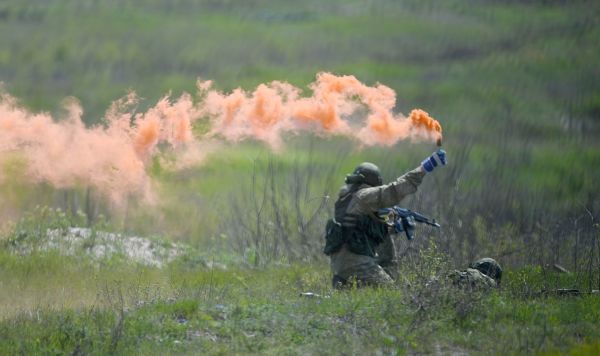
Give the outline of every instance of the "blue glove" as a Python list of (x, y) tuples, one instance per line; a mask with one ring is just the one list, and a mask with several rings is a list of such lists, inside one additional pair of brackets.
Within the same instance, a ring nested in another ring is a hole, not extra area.
[(429, 157), (422, 161), (421, 165), (426, 172), (431, 172), (435, 169), (434, 168), (441, 164), (442, 165), (446, 165), (446, 152), (442, 149), (440, 148)]

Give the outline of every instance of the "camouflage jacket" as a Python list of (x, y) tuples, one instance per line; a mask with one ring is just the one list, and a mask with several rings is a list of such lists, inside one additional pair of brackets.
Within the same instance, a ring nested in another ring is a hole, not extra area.
[[(426, 172), (421, 169), (421, 166), (401, 176), (389, 184), (373, 187), (366, 185), (361, 186), (353, 195), (352, 199), (347, 207), (346, 214), (366, 215), (371, 214), (379, 209), (399, 204), (402, 199), (411, 194), (417, 191), (417, 187), (421, 184)], [(345, 277), (351, 270), (358, 266), (373, 265), (384, 265), (395, 259), (395, 252), (392, 241), (386, 241), (391, 239), (389, 236), (377, 249), (378, 256), (374, 257), (353, 253), (345, 246), (330, 256), (332, 272)], [(352, 187), (348, 185), (344, 185), (340, 190), (339, 195), (340, 197), (348, 193)]]
[[(426, 172), (420, 167), (417, 168), (404, 174), (391, 183), (375, 187), (363, 185), (354, 193), (354, 196), (347, 209), (346, 213), (359, 215), (366, 214), (370, 214), (379, 209), (388, 207), (399, 204), (402, 199), (411, 194), (417, 191), (417, 187), (421, 184)], [(340, 189), (339, 196), (345, 195), (351, 188), (349, 185), (345, 185)]]
[(488, 276), (480, 272), (479, 270), (471, 268), (467, 268), (466, 270), (458, 271), (460, 270), (455, 270), (450, 273), (449, 277), (453, 284), (462, 287), (479, 290), (484, 290), (496, 287), (497, 285), (496, 281)]

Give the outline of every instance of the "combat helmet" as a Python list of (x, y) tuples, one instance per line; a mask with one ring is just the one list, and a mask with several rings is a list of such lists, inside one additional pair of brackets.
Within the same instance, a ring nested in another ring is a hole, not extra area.
[(379, 186), (383, 184), (381, 174), (379, 168), (375, 164), (368, 162), (363, 162), (356, 167), (352, 174), (348, 174), (345, 179), (346, 184), (367, 184), (371, 186)]
[(498, 285), (500, 283), (502, 275), (502, 269), (498, 262), (491, 258), (486, 257), (473, 262), (468, 267), (479, 270), (482, 273), (494, 279)]

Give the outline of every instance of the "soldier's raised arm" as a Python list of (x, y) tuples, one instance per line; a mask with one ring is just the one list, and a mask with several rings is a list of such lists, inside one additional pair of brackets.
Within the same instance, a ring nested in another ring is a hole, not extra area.
[(356, 194), (357, 204), (360, 211), (364, 213), (368, 213), (383, 208), (399, 204), (401, 200), (407, 196), (416, 192), (423, 179), (427, 172), (432, 172), (436, 166), (446, 164), (446, 152), (440, 149), (422, 162), (420, 166), (404, 174), (391, 183), (383, 185), (371, 187), (359, 190)]

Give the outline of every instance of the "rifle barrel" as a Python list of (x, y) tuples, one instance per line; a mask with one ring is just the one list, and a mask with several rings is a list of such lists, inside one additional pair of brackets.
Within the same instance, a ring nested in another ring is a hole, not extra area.
[(399, 216), (402, 217), (407, 217), (412, 216), (417, 222), (424, 223), (431, 226), (437, 227), (441, 227), (441, 225), (436, 222), (435, 219), (431, 220), (431, 219), (419, 213), (412, 211), (408, 209), (398, 207), (394, 207), (394, 209)]

